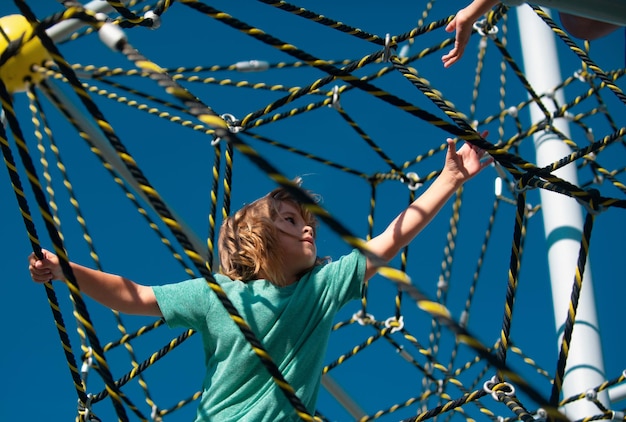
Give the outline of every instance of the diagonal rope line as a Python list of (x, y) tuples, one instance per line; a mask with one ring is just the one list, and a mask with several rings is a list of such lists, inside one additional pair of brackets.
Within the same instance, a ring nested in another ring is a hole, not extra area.
[[(17, 169), (15, 161), (9, 144), (7, 138), (4, 125), (0, 123), (0, 146), (2, 150), (3, 159), (6, 166), (25, 227), (32, 249), (38, 257), (43, 257), (39, 240), (36, 229)], [(87, 399), (86, 392), (79, 373), (75, 357), (72, 351), (71, 343), (64, 324), (57, 298), (51, 283), (44, 283), (45, 290), (55, 323), (56, 328), (63, 347), (64, 354), (69, 367), (73, 383), (80, 401), (84, 403)], [(12, 107), (7, 108), (8, 104), (3, 104), (3, 113), (12, 113)], [(0, 79), (0, 91), (6, 91), (4, 84)]]
[(561, 343), (555, 376), (550, 398), (550, 403), (554, 405), (558, 405), (560, 395), (562, 387), (566, 364), (569, 353), (573, 331), (575, 324), (577, 310), (583, 285), (583, 275), (585, 270), (594, 220), (595, 216), (590, 211), (586, 216), (582, 234), (574, 281), (572, 288), (568, 312), (564, 327), (563, 337)]
[(506, 362), (506, 358), (509, 347), (511, 322), (512, 318), (514, 305), (519, 279), (519, 273), (521, 264), (522, 240), (524, 232), (526, 209), (526, 192), (523, 191), (518, 194), (516, 208), (513, 236), (510, 259), (507, 288), (502, 326), (500, 337), (500, 342), (501, 346), (497, 353), (499, 361), (503, 363)]
[[(0, 80), (0, 98), (7, 120), (16, 140), (19, 154), (27, 174), (28, 179), (49, 235), (51, 239), (70, 289), (71, 295), (76, 307), (79, 318), (84, 326), (87, 336), (94, 351), (94, 356), (103, 369), (103, 378), (112, 398), (113, 404), (120, 419), (127, 420), (126, 412), (121, 404), (121, 397), (115, 389), (113, 383), (113, 379), (110, 373), (98, 338), (96, 334), (84, 302), (65, 253), (63, 243), (55, 225), (44, 194), (41, 184), (38, 179), (33, 162), (27, 150), (21, 130), (13, 109), (12, 101), (4, 84)], [(34, 225), (28, 225), (27, 229), (33, 245), (33, 250), (39, 258), (43, 258), (39, 242), (35, 240)], [(74, 357), (69, 361), (73, 377), (77, 375)], [(64, 336), (63, 343), (69, 345), (69, 338)], [(84, 399), (84, 395), (79, 393), (79, 398)], [(8, 152), (4, 151), (6, 161)], [(81, 385), (82, 381), (77, 384), (75, 379), (75, 385)]]
[(553, 21), (541, 8), (532, 4), (528, 4), (536, 13), (570, 48), (606, 85), (617, 97), (620, 101), (626, 105), (626, 96), (620, 88), (616, 85), (613, 82), (601, 68), (590, 59), (587, 53), (576, 45), (566, 33), (559, 27)]

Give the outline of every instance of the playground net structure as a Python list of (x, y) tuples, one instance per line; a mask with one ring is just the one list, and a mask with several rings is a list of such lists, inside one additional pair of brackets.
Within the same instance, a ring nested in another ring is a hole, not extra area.
[[(33, 3), (14, 1), (20, 16), (3, 17), (0, 94), (3, 110), (2, 151), (24, 231), (37, 254), (42, 246), (57, 252), (66, 270), (67, 282), (43, 285), (76, 396), (67, 398), (68, 409), (76, 405), (76, 420), (191, 420), (204, 371), (199, 341), (191, 331), (173, 332), (160, 321), (111, 313), (81, 294), (67, 264), (69, 259), (114, 272), (127, 268), (140, 279), (165, 283), (203, 275), (228, 310), (228, 300), (210, 275), (219, 269), (214, 250), (219, 223), (231, 210), (281, 184), (306, 201), (310, 198), (290, 180), (303, 174), (305, 187), (319, 193), (324, 200), (308, 204), (321, 221), (319, 251), (336, 257), (378, 233), (442, 168), (447, 136), (481, 146), (495, 159), (494, 164), (457, 193), (440, 215), (390, 266), (370, 281), (361, 300), (343, 309), (331, 337), (317, 414), (309, 415), (281, 376), (246, 322), (234, 319), (302, 420), (542, 420), (549, 419), (624, 420), (624, 373), (620, 333), (603, 331), (599, 349), (606, 359), (601, 381), (571, 395), (562, 394), (574, 372), (567, 361), (582, 341), (576, 342), (578, 304), (585, 287), (592, 289), (587, 256), (598, 257), (596, 295), (611, 302), (597, 310), (603, 323), (620, 299), (600, 293), (625, 278), (615, 262), (604, 262), (623, 231), (626, 107), (623, 88), (624, 60), (622, 49), (617, 52), (616, 68), (606, 68), (594, 55), (598, 44), (571, 39), (551, 16), (535, 6), (525, 5), (546, 27), (558, 46), (562, 83), (538, 93), (524, 75), (515, 10), (500, 5), (478, 24), (464, 58), (452, 68), (444, 70), (439, 58), (452, 47), (453, 35), (442, 30), (457, 10), (436, 2), (397, 2), (382, 4), (292, 4), (267, 0), (240, 2), (112, 2), (101, 12), (71, 2), (40, 12)], [(542, 222), (541, 191), (567, 198), (579, 211), (585, 226), (573, 235), (578, 257), (557, 270), (569, 279), (566, 297), (551, 298), (547, 251)], [(540, 168), (535, 163), (534, 135), (551, 136), (570, 150)], [(576, 167), (577, 181), (562, 179), (559, 169)], [(554, 301), (565, 303), (566, 312), (556, 318), (552, 310)], [(544, 118), (532, 122), (528, 110), (539, 108)], [(591, 239), (595, 228), (607, 236)]]

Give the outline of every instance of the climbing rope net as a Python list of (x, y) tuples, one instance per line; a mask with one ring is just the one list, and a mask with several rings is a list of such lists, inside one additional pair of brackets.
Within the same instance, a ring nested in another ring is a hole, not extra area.
[[(77, 420), (178, 420), (192, 417), (199, 394), (181, 372), (201, 384), (201, 356), (188, 368), (190, 349), (201, 349), (191, 330), (176, 334), (160, 328), (164, 322), (122, 317), (114, 311), (115, 329), (98, 307), (81, 294), (67, 261), (85, 255), (102, 270), (101, 256), (111, 269), (135, 248), (172, 259), (153, 258), (159, 272), (175, 280), (203, 275), (302, 420), (427, 420), (512, 420), (563, 419), (562, 406), (579, 401), (592, 401), (595, 410), (585, 420), (624, 419), (623, 409), (600, 398), (612, 388), (623, 386), (626, 372), (606, 373), (606, 381), (566, 398), (562, 393), (571, 342), (594, 221), (622, 212), (625, 205), (625, 97), (619, 84), (626, 68), (603, 69), (589, 43), (572, 40), (542, 9), (526, 4), (555, 33), (566, 78), (550, 92), (536, 92), (526, 78), (508, 26), (515, 23), (513, 10), (500, 5), (478, 24), (464, 59), (444, 72), (439, 59), (454, 42), (442, 29), (456, 11), (434, 2), (400, 5), (397, 10), (363, 12), (371, 27), (349, 24), (355, 5), (335, 3), (325, 15), (280, 1), (238, 2), (234, 16), (202, 1), (109, 3), (106, 15), (69, 1), (44, 18), (23, 1), (14, 1), (22, 17), (1, 21), (4, 49), (0, 58), (0, 94), (3, 110), (2, 153), (34, 253), (48, 243), (59, 256), (67, 279), (64, 285), (44, 285), (78, 401)], [(317, 215), (322, 224), (319, 237), (337, 240), (338, 247), (319, 240), (319, 251), (343, 253), (381, 230), (407, 201), (412, 201), (442, 168), (446, 136), (476, 144), (493, 156), (495, 163), (457, 193), (447, 208), (402, 254), (370, 282), (362, 298), (342, 311), (331, 338), (317, 415), (310, 415), (213, 278), (216, 230), (233, 203), (249, 200), (278, 184), (287, 187)], [(536, 341), (551, 311), (543, 243), (538, 233), (541, 190), (572, 198), (581, 206), (586, 221), (579, 239), (579, 260), (563, 270), (571, 274), (569, 312), (557, 323), (563, 331), (548, 344)], [(533, 135), (544, 132), (561, 140), (572, 152), (541, 168), (533, 164)], [(311, 173), (304, 181), (325, 199), (317, 203), (290, 180), (302, 172)], [(557, 176), (557, 170), (569, 164), (576, 166), (581, 180), (574, 184)], [(525, 117), (531, 107), (539, 107), (544, 117), (536, 123)], [(574, 128), (570, 137), (553, 123), (563, 118)], [(52, 30), (70, 22), (74, 28), (62, 36)], [(620, 342), (602, 337), (605, 348), (619, 348)], [(70, 302), (58, 296), (61, 289), (69, 291)], [(197, 241), (198, 226), (206, 230)]]

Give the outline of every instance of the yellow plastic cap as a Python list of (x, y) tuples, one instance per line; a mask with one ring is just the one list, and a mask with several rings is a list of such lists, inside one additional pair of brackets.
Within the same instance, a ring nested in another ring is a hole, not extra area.
[(8, 42), (4, 35), (0, 35), (0, 54), (5, 52), (10, 42), (18, 39), (23, 36), (25, 41), (17, 53), (0, 66), (0, 77), (10, 93), (20, 92), (26, 90), (26, 80), (30, 79), (32, 83), (38, 83), (44, 78), (43, 74), (33, 71), (33, 65), (41, 65), (46, 61), (51, 59), (50, 55), (43, 45), (38, 37), (31, 38), (33, 31), (33, 27), (23, 15), (9, 15), (4, 17), (0, 18), (0, 26), (8, 38)]

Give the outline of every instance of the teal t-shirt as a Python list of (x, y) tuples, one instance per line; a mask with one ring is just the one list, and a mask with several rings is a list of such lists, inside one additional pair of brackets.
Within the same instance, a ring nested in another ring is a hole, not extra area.
[[(316, 267), (291, 286), (280, 288), (265, 280), (256, 280), (245, 283), (216, 274), (216, 280), (268, 352), (272, 359), (310, 413), (314, 414), (327, 345), (335, 315), (347, 302), (360, 297), (366, 266), (365, 256), (355, 250), (336, 261)], [(206, 373), (203, 383), (203, 392), (195, 421), (238, 421), (270, 422), (300, 420), (282, 391), (276, 384), (203, 277), (174, 284), (153, 287), (156, 298), (167, 324), (171, 327), (193, 328), (201, 335), (205, 353)]]

